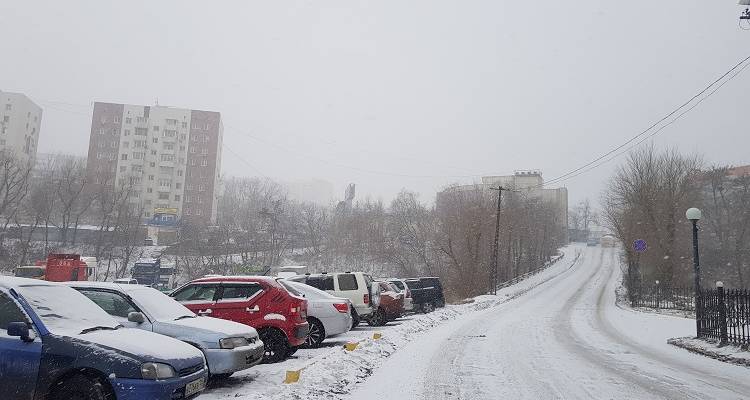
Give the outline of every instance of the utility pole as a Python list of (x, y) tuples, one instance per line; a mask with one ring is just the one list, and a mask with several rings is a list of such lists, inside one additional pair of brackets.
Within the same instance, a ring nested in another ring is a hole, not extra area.
[(494, 241), (494, 245), (492, 253), (492, 270), (491, 277), (492, 287), (490, 292), (494, 295), (498, 294), (497, 293), (498, 277), (498, 256), (499, 244), (500, 222), (501, 203), (502, 195), (502, 191), (508, 191), (509, 189), (500, 186), (497, 188), (489, 188), (492, 190), (497, 190), (498, 194), (496, 214), (496, 227)]

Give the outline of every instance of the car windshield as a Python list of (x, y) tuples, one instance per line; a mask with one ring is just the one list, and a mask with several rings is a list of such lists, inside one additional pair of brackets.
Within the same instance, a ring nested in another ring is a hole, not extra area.
[(116, 329), (119, 325), (112, 317), (81, 293), (69, 287), (53, 285), (21, 285), (16, 291), (27, 301), (51, 333), (63, 335), (75, 335), (94, 328)]
[(169, 296), (155, 289), (144, 287), (136, 290), (128, 291), (127, 293), (139, 307), (156, 320), (161, 321), (171, 321), (184, 318), (195, 317), (195, 314), (187, 308)]

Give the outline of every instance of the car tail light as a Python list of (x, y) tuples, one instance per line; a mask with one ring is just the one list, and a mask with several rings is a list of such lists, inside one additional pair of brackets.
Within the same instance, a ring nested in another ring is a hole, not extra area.
[(364, 304), (369, 304), (370, 302), (370, 298), (369, 294), (364, 294), (363, 299)]
[(347, 303), (334, 303), (333, 305), (336, 310), (341, 313), (349, 313), (349, 308)]

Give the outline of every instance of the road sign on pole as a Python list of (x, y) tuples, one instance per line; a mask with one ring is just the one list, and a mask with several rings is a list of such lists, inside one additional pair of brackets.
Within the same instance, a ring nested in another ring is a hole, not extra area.
[(642, 239), (638, 239), (633, 242), (633, 250), (638, 253), (645, 253), (648, 247), (646, 241)]

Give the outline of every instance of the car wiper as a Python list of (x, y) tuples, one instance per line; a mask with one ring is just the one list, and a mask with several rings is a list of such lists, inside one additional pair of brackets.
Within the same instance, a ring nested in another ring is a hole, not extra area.
[(175, 321), (184, 319), (189, 318), (195, 318), (198, 316), (194, 315), (185, 315), (175, 318)]
[(121, 327), (122, 327), (122, 325), (118, 325), (114, 327), (110, 326), (97, 326), (84, 329), (80, 332), (80, 334), (84, 334), (95, 331), (104, 330), (115, 330)]

